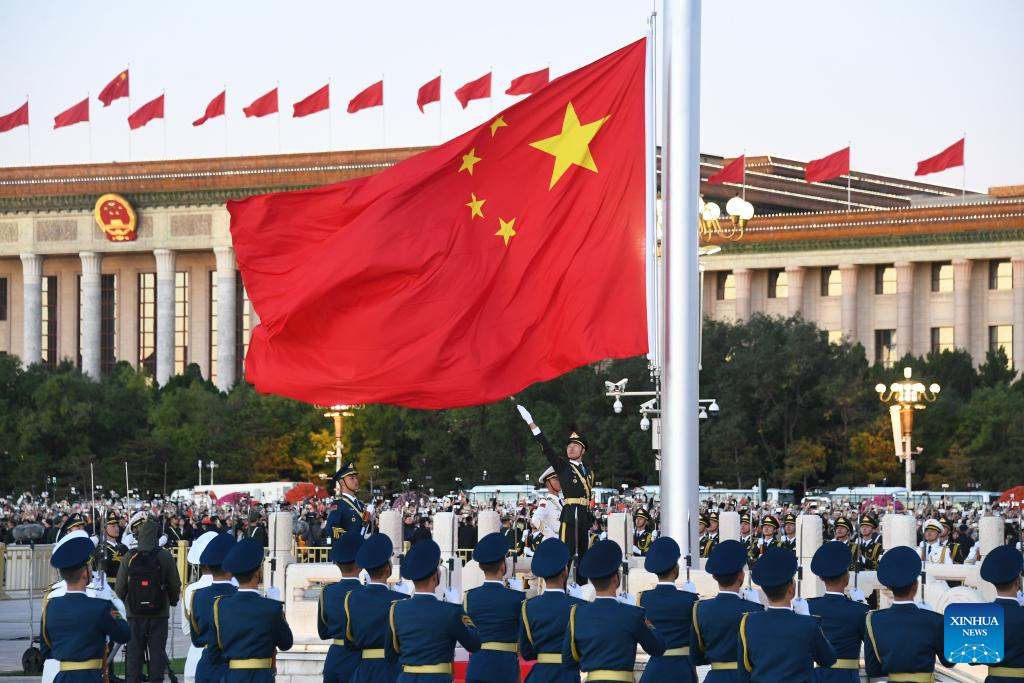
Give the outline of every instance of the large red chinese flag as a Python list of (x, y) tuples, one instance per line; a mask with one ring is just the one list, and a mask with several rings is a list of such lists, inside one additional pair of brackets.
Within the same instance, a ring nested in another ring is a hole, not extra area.
[(383, 81), (380, 81), (368, 87), (353, 98), (349, 103), (347, 109), (348, 113), (354, 113), (364, 109), (383, 105)]
[(707, 184), (732, 183), (738, 183), (743, 182), (745, 173), (745, 155), (742, 155), (726, 165), (718, 172), (707, 179)]
[(455, 96), (465, 110), (470, 100), (487, 98), (491, 97), (491, 78), (492, 74), (489, 73), (481, 77), (464, 85), (455, 91)]
[(541, 70), (520, 76), (512, 80), (509, 87), (504, 93), (508, 95), (528, 95), (534, 93), (549, 82), (549, 69), (547, 68)]
[(808, 183), (821, 182), (850, 173), (850, 146), (822, 158), (808, 162), (805, 169), (805, 181)]
[(226, 95), (226, 89), (213, 98), (208, 105), (203, 116), (193, 122), (192, 126), (199, 126), (203, 124), (207, 121), (213, 118), (225, 115)]
[(253, 101), (248, 107), (244, 107), (243, 111), (246, 117), (261, 117), (278, 112), (278, 88), (274, 89)]
[(425, 104), (440, 101), (441, 75), (424, 84), (419, 88), (417, 96), (417, 105), (422, 114), (423, 113)]
[(953, 167), (963, 166), (964, 162), (964, 156), (965, 138), (962, 138), (951, 146), (934, 156), (919, 162), (914, 176), (920, 176), (941, 171)]
[(111, 82), (107, 84), (99, 94), (98, 99), (103, 103), (104, 107), (109, 106), (114, 100), (129, 96), (129, 74), (128, 70), (124, 70), (117, 75)]
[(164, 96), (163, 94), (143, 105), (128, 117), (128, 122), (131, 130), (135, 130), (142, 127), (152, 120), (164, 118)]
[(29, 125), (29, 119), (28, 102), (26, 101), (22, 106), (9, 114), (0, 116), (0, 133), (9, 131), (17, 127)]
[(244, 282), (262, 322), (254, 329), (245, 364), (247, 378), (258, 390), (321, 404), (385, 403), (433, 409), (481, 404), (510, 396), (531, 383), (550, 379), (581, 365), (607, 358), (636, 356), (646, 352), (644, 96), (645, 43), (641, 40), (570, 74), (450, 142), (409, 158), (378, 174), (326, 187), (256, 196), (228, 203), (232, 236)]
[(63, 112), (57, 115), (54, 119), (54, 129), (89, 121), (89, 99), (87, 98)]
[(293, 117), (303, 117), (315, 113), (329, 109), (329, 83), (302, 100), (293, 105)]

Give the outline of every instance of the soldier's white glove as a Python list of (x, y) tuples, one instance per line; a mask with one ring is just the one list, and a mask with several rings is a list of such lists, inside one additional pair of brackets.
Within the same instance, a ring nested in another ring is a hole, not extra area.
[(413, 594), (413, 587), (408, 580), (403, 580), (395, 583), (393, 590), (404, 594), (410, 596)]
[(1019, 604), (1023, 607), (1024, 607), (1024, 591), (1018, 591), (1017, 596), (1017, 600)]
[(689, 593), (698, 594), (697, 586), (691, 581), (686, 581), (683, 585), (682, 590)]
[(568, 594), (572, 597), (580, 599), (585, 599), (583, 591), (581, 586), (574, 582), (568, 583)]
[(741, 597), (744, 599), (757, 604), (762, 604), (759, 593), (755, 589), (747, 588), (742, 591)]
[(517, 577), (513, 577), (508, 579), (508, 587), (513, 590), (522, 591), (524, 590), (523, 583), (522, 579)]
[(517, 403), (517, 409), (523, 420), (528, 424), (533, 423), (534, 421), (530, 412), (523, 406)]
[(279, 588), (275, 586), (270, 586), (265, 589), (265, 597), (269, 599), (277, 601), (281, 601), (281, 593)]
[(808, 616), (810, 615), (808, 603), (803, 598), (794, 598), (791, 602), (791, 606), (794, 612), (801, 615)]
[(455, 604), (462, 604), (462, 597), (460, 591), (459, 591), (453, 587), (449, 587), (449, 588), (445, 590), (444, 597), (444, 602)]
[(630, 605), (636, 606), (636, 601), (635, 597), (628, 593), (625, 593), (618, 596), (617, 595), (617, 599), (620, 603)]
[(915, 601), (915, 603), (918, 608), (927, 610), (931, 611), (935, 611), (933, 607), (930, 603), (923, 601)]
[(862, 590), (857, 587), (849, 589), (849, 596), (852, 600), (866, 604), (866, 599), (864, 594)]

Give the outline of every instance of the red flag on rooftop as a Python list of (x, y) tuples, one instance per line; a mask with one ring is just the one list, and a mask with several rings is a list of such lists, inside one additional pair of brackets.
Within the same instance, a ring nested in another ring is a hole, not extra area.
[(143, 105), (128, 117), (128, 122), (131, 130), (135, 130), (144, 126), (153, 119), (164, 119), (164, 96), (163, 94)]
[(261, 392), (280, 394), (316, 404), (385, 403), (432, 409), (474, 405), (505, 398), (534, 382), (547, 380), (599, 359), (637, 356), (647, 351), (645, 291), (645, 40), (641, 40), (551, 83), (541, 91), (451, 141), (407, 159), (375, 175), (324, 187), (262, 195), (228, 203), (233, 241), (245, 283), (261, 321), (254, 330), (246, 361), (246, 377)]
[(489, 73), (481, 77), (464, 85), (455, 91), (455, 96), (465, 110), (469, 101), (477, 99), (487, 98), (491, 97), (491, 78), (492, 74)]
[(917, 169), (914, 176), (920, 176), (938, 172), (950, 168), (961, 166), (964, 164), (964, 159), (965, 137), (958, 141), (938, 154), (922, 161), (918, 162)]
[(425, 105), (434, 102), (440, 101), (441, 76), (439, 76), (420, 87), (417, 96), (417, 105), (422, 114)]
[(248, 107), (244, 107), (243, 111), (246, 117), (261, 117), (278, 112), (278, 90), (275, 86), (275, 88), (252, 102)]
[(302, 100), (293, 105), (293, 117), (303, 117), (315, 113), (329, 109), (329, 83)]
[(54, 118), (54, 129), (89, 121), (89, 99), (87, 98), (61, 113)]
[(850, 146), (825, 157), (808, 162), (805, 169), (805, 181), (808, 183), (821, 182), (850, 173)]
[(199, 126), (203, 124), (207, 121), (213, 118), (225, 115), (226, 93), (226, 89), (213, 98), (207, 106), (204, 115), (193, 122), (192, 126)]
[(104, 107), (109, 106), (114, 100), (129, 96), (129, 73), (127, 69), (118, 74), (111, 82), (107, 84), (99, 94), (98, 99), (103, 103)]
[(743, 182), (745, 173), (745, 155), (742, 155), (726, 165), (718, 172), (708, 178), (706, 182), (709, 184), (730, 183), (739, 183)]
[(382, 80), (368, 87), (353, 98), (349, 103), (347, 109), (348, 113), (354, 113), (364, 109), (383, 105), (383, 82)]
[(545, 68), (541, 70), (523, 75), (512, 80), (510, 85), (505, 94), (514, 96), (519, 95), (528, 95), (534, 93), (549, 82), (549, 69)]
[(0, 133), (9, 131), (20, 126), (27, 126), (29, 122), (28, 102), (26, 101), (23, 105), (9, 114), (0, 116)]

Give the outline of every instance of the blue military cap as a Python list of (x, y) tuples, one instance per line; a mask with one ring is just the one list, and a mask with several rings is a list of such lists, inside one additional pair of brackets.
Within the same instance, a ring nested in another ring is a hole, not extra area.
[(596, 542), (584, 555), (580, 564), (580, 572), (586, 577), (592, 579), (599, 579), (611, 576), (619, 570), (622, 560), (622, 552), (618, 544), (613, 541), (606, 539)]
[(832, 541), (822, 545), (814, 554), (811, 564), (811, 570), (816, 576), (826, 579), (838, 577), (847, 571), (852, 560), (852, 555), (848, 545), (840, 541)]
[(349, 461), (342, 466), (332, 477), (332, 483), (337, 483), (338, 481), (346, 476), (357, 474), (355, 463), (353, 461)]
[(531, 570), (534, 575), (541, 578), (550, 578), (558, 575), (567, 567), (569, 560), (569, 553), (567, 545), (557, 538), (550, 538), (540, 543), (535, 552), (531, 564)]
[(922, 561), (915, 550), (905, 546), (897, 546), (885, 552), (880, 560), (877, 571), (877, 578), (882, 584), (891, 589), (899, 589), (911, 586), (922, 572)]
[(222, 566), (228, 554), (235, 544), (235, 540), (232, 534), (228, 533), (220, 533), (210, 539), (200, 556), (199, 563), (203, 565), (216, 566)]
[(751, 573), (753, 581), (763, 588), (771, 588), (785, 585), (791, 582), (797, 571), (797, 560), (795, 554), (784, 548), (769, 548), (756, 562)]
[(676, 566), (681, 555), (680, 549), (675, 540), (664, 535), (652, 542), (645, 557), (644, 568), (649, 572), (656, 574), (667, 572), (674, 566)]
[(260, 542), (251, 538), (247, 538), (235, 543), (222, 562), (222, 567), (225, 571), (235, 574), (242, 574), (254, 571), (260, 566), (264, 558), (264, 549)]
[(83, 566), (88, 562), (95, 548), (91, 540), (86, 536), (70, 538), (54, 550), (50, 559), (50, 564), (57, 569), (71, 569)]
[(386, 534), (378, 533), (372, 535), (363, 542), (356, 553), (355, 562), (360, 567), (369, 570), (374, 570), (389, 563), (393, 552), (393, 543)]
[(356, 562), (356, 556), (363, 542), (363, 537), (357, 532), (348, 532), (343, 534), (340, 538), (332, 544), (329, 555), (332, 562), (340, 564), (347, 564)]
[(993, 584), (1005, 584), (1010, 582), (1021, 575), (1024, 557), (1010, 545), (1002, 545), (990, 551), (983, 561), (980, 574), (982, 579)]
[(729, 576), (740, 572), (747, 563), (747, 551), (745, 546), (737, 540), (723, 540), (712, 550), (705, 565), (705, 571), (716, 576)]
[(472, 556), (475, 561), (482, 564), (487, 564), (496, 563), (503, 560), (507, 555), (509, 548), (508, 542), (503, 534), (495, 532), (485, 536), (479, 540), (473, 551)]
[(440, 564), (440, 548), (436, 542), (430, 539), (426, 539), (416, 543), (404, 557), (401, 564), (401, 574), (403, 578), (413, 581), (425, 579), (437, 571)]

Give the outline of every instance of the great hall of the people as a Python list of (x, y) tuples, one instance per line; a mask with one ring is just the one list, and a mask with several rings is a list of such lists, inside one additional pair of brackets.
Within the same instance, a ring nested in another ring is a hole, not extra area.
[[(257, 316), (245, 294), (231, 245), (226, 200), (256, 193), (322, 185), (376, 172), (420, 150), (391, 149), (270, 156), (0, 169), (0, 352), (18, 355), (24, 363), (56, 364), (68, 358), (93, 378), (109, 372), (118, 360), (146, 369), (160, 384), (193, 363), (223, 390), (242, 376), (245, 347)], [(704, 270), (703, 311), (715, 319), (744, 319), (755, 313), (804, 316), (836, 339), (846, 337), (864, 345), (869, 359), (889, 363), (905, 354), (961, 347), (981, 363), (987, 351), (1001, 346), (1013, 363), (1024, 359), (1024, 186), (997, 187), (981, 193), (853, 171), (847, 192), (847, 177), (811, 185), (803, 181), (804, 163), (770, 156), (747, 158), (746, 186), (701, 184), (704, 199), (722, 204), (743, 190), (756, 212), (739, 241), (721, 240), (722, 252), (701, 259)], [(719, 171), (726, 160), (705, 154), (700, 165), (703, 179)]]

